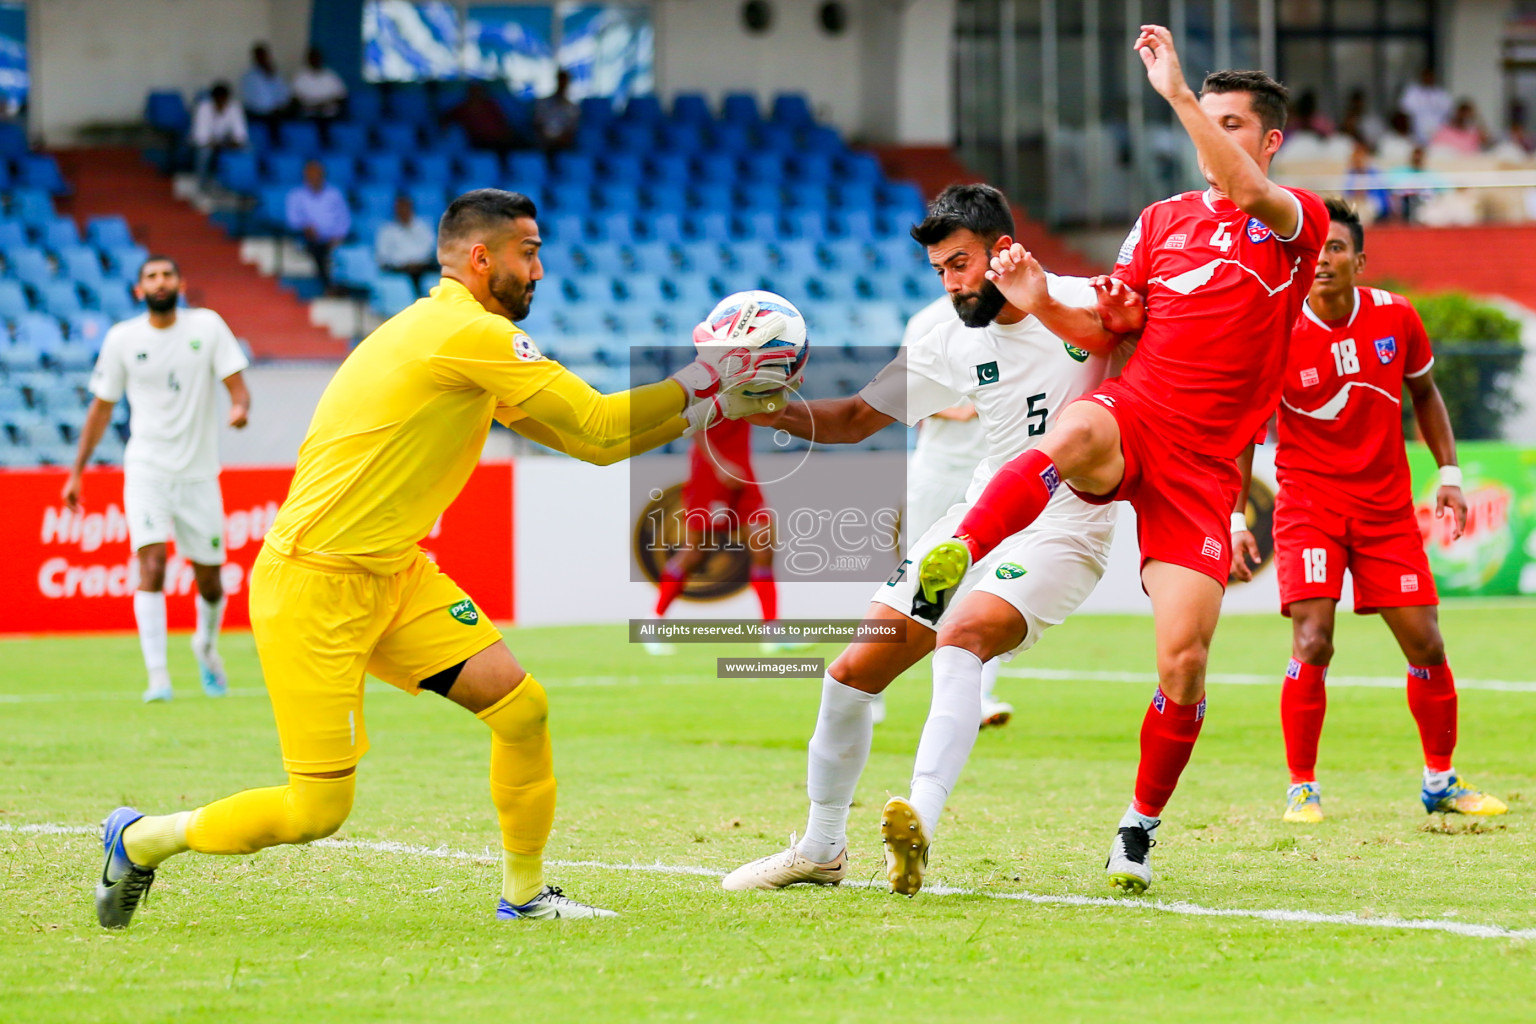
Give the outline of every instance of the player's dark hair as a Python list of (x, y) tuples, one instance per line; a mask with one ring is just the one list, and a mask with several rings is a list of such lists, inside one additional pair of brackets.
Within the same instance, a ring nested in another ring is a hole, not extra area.
[(521, 193), (488, 188), (469, 191), (456, 197), (443, 215), (438, 227), (438, 243), (440, 247), (465, 235), (489, 230), (521, 218), (537, 218), (535, 201)]
[(1265, 131), (1284, 129), (1287, 119), (1289, 94), (1287, 88), (1265, 72), (1257, 70), (1221, 70), (1208, 74), (1202, 84), (1201, 95), (1243, 92), (1249, 94), (1252, 109), (1258, 116)]
[(1014, 235), (1015, 225), (1009, 203), (1001, 191), (989, 185), (976, 183), (949, 185), (932, 201), (924, 219), (910, 229), (910, 237), (925, 247), (937, 244), (959, 229), (969, 229), (990, 246), (1002, 235)]
[(1335, 198), (1327, 198), (1325, 204), (1331, 222), (1345, 225), (1349, 231), (1354, 249), (1357, 255), (1364, 252), (1364, 235), (1363, 226), (1355, 208), (1343, 200)]
[(147, 267), (152, 264), (157, 263), (168, 263), (176, 274), (180, 277), (180, 269), (178, 263), (171, 257), (161, 254), (150, 254), (141, 264), (136, 279), (141, 279)]

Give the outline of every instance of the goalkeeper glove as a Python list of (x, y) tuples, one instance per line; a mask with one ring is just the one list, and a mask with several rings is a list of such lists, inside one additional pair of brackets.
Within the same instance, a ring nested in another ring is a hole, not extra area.
[(689, 424), (682, 436), (690, 437), (695, 433), (707, 430), (723, 419), (736, 420), (755, 415), (777, 412), (784, 408), (787, 403), (789, 392), (787, 388), (769, 394), (758, 396), (750, 396), (738, 391), (727, 391), (691, 404), (683, 413)]

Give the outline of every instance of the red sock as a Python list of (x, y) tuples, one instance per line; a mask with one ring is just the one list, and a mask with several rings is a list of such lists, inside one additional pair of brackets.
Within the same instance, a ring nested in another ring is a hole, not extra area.
[(682, 592), (686, 583), (687, 573), (675, 570), (671, 566), (667, 566), (662, 569), (658, 583), (658, 597), (655, 614), (658, 618), (664, 615), (670, 605)]
[(1159, 816), (1177, 785), (1180, 776), (1190, 757), (1201, 728), (1206, 708), (1206, 699), (1191, 705), (1180, 705), (1167, 698), (1159, 687), (1143, 721), (1140, 738), (1141, 756), (1138, 768), (1133, 805), (1138, 813), (1152, 817)]
[(1033, 448), (1016, 457), (999, 470), (978, 500), (965, 515), (956, 533), (967, 540), (974, 560), (984, 556), (1006, 538), (1028, 526), (1040, 515), (1060, 484), (1060, 477), (1052, 459)]
[(777, 596), (772, 567), (752, 567), (749, 571), (749, 581), (761, 604), (763, 620), (767, 622), (777, 621)]
[(1327, 666), (1310, 665), (1292, 657), (1287, 670), (1280, 701), (1280, 712), (1290, 778), (1293, 784), (1316, 781), (1315, 770), (1319, 740), (1323, 725), (1327, 702), (1325, 684)]
[(1457, 737), (1457, 713), (1458, 703), (1453, 676), (1448, 663), (1433, 666), (1409, 666), (1407, 673), (1407, 698), (1410, 710), (1419, 728), (1426, 767), (1432, 771), (1450, 771)]

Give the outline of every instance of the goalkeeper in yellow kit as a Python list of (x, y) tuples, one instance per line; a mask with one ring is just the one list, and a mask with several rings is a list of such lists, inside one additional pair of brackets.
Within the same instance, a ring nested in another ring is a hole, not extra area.
[[(336, 832), (353, 806), (356, 765), (368, 748), (363, 709), (365, 672), (413, 694), (432, 690), (475, 714), (492, 731), (490, 782), (504, 847), (504, 877), (497, 918), (612, 917), (612, 912), (576, 902), (544, 882), (542, 854), (556, 807), (545, 694), (467, 595), (416, 546), (471, 476), (493, 418), (539, 443), (588, 461), (610, 463), (705, 428), (721, 416), (735, 418), (772, 409), (782, 399), (746, 397), (742, 388), (785, 383), (791, 348), (760, 350), (717, 344), (704, 324), (694, 334), (701, 355), (670, 379), (605, 396), (539, 351), (514, 322), (526, 316), (541, 272), (535, 204), (520, 194), (487, 189), (458, 196), (442, 218), (437, 239), (444, 280), (426, 297), (382, 325), (345, 360), (322, 397), (300, 452), (292, 486), (257, 559), (249, 585), (252, 626), (278, 729), (288, 784), (239, 793), (191, 811), (156, 817), (119, 807), (104, 822), (105, 867), (95, 889), (98, 918), (104, 927), (126, 927), (162, 861), (176, 853), (247, 854), (269, 846), (309, 842)], [(776, 325), (765, 317), (753, 334), (772, 339)]]

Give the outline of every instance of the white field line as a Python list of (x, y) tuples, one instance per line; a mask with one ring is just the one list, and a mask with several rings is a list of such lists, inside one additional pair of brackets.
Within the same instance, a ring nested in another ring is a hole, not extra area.
[[(1472, 938), (1493, 939), (1536, 939), (1536, 929), (1511, 929), (1500, 926), (1453, 921), (1277, 909), (1215, 908), (1181, 901), (997, 892), (929, 883), (923, 893), (933, 896), (963, 895), (1041, 905), (1109, 908), (1195, 917), (1245, 919), (1287, 924), (1305, 924), (1441, 932)], [(309, 845), (322, 848), (495, 865), (502, 859), (488, 852), (480, 854), (446, 848), (381, 841), (323, 839)], [(608, 862), (584, 860), (550, 860), (549, 866), (713, 878), (723, 878), (724, 872), (699, 866)], [(99, 828), (48, 823), (16, 825), (0, 822), (0, 833), (28, 835), (100, 836)], [(850, 881), (843, 884), (858, 888), (881, 888), (879, 882)]]
[[(764, 683), (776, 681), (768, 678), (717, 679), (711, 674), (702, 672), (697, 675), (678, 675), (657, 677), (634, 675), (602, 675), (565, 677), (546, 684), (546, 689), (589, 687), (656, 685), (693, 685), (709, 683)], [(9, 704), (108, 702), (141, 702), (141, 694), (130, 686), (119, 690), (101, 691), (55, 691), (25, 694), (0, 694), (0, 705)], [(267, 692), (264, 687), (236, 687), (229, 690), (227, 698), (265, 697)], [(208, 700), (189, 682), (179, 691), (176, 699), (194, 702)], [(368, 683), (365, 690), (371, 693), (400, 692), (397, 688), (383, 683)]]
[[(1160, 680), (1155, 673), (1137, 672), (1120, 672), (1004, 666), (1000, 671), (1000, 676), (1041, 681), (1079, 681), (1155, 684)], [(1528, 693), (1536, 693), (1536, 681), (1518, 681), (1472, 678), (1456, 678), (1457, 689)], [(1326, 679), (1329, 687), (1405, 688), (1405, 676), (1330, 676)], [(1284, 679), (1283, 670), (1271, 674), (1209, 673), (1206, 678), (1208, 683), (1238, 685), (1279, 685)]]

